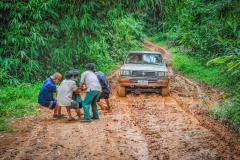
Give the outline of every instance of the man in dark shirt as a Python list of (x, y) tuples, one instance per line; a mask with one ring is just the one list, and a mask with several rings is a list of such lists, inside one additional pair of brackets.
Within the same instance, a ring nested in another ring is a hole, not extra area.
[(58, 106), (57, 103), (56, 99), (54, 97), (54, 92), (57, 92), (57, 88), (55, 84), (56, 83), (62, 78), (62, 75), (59, 73), (57, 72), (55, 73), (44, 81), (44, 83), (39, 93), (38, 98), (38, 102), (39, 104), (52, 110), (54, 110), (53, 118), (66, 118), (64, 114), (63, 116), (61, 113), (61, 107)]
[(112, 87), (108, 81), (104, 73), (100, 71), (96, 72), (96, 70), (94, 70), (94, 72), (96, 75), (100, 83), (102, 88), (102, 92), (100, 96), (98, 98), (97, 103), (99, 107), (103, 110), (106, 108), (104, 107), (102, 102), (100, 102), (100, 99), (105, 99), (106, 105), (107, 103), (107, 108), (105, 109), (110, 109), (109, 94), (111, 93)]

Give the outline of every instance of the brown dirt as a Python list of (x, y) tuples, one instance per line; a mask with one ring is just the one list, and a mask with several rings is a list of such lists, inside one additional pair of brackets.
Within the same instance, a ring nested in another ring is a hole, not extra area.
[[(164, 159), (181, 160), (200, 159), (240, 159), (240, 141), (236, 134), (235, 135), (227, 125), (206, 116), (209, 107), (216, 106), (221, 99), (221, 93), (217, 90), (208, 86), (186, 78), (177, 74), (170, 68), (171, 74), (170, 95), (165, 97), (155, 94), (145, 95), (147, 94), (137, 95), (128, 94), (126, 98), (118, 98), (116, 91), (116, 78), (119, 70), (117, 70), (109, 76), (113, 87), (113, 92), (110, 99), (112, 107), (109, 111), (99, 110), (100, 120), (94, 120), (89, 124), (83, 124), (78, 121), (68, 121), (51, 118), (52, 112), (47, 109), (40, 107), (41, 113), (39, 116), (30, 116), (23, 118), (17, 119), (11, 125), (21, 132), (8, 133), (0, 132), (0, 159), (86, 159), (92, 160), (109, 159), (109, 160), (120, 159), (126, 160), (133, 159), (151, 160)], [(146, 40), (145, 44), (146, 50), (159, 51), (163, 53), (166, 59), (171, 60), (171, 56), (167, 50)], [(64, 107), (61, 111), (66, 114)], [(74, 110), (71, 114), (75, 115)]]

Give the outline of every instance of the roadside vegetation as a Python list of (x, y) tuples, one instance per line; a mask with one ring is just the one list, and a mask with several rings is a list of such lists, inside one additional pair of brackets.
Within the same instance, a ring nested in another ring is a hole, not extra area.
[(40, 112), (36, 109), (37, 103), (37, 95), (42, 84), (40, 83), (29, 84), (24, 83), (14, 86), (9, 86), (1, 87), (0, 90), (0, 131), (5, 131), (3, 130), (10, 131), (15, 131), (7, 125), (7, 123), (15, 118), (22, 117), (32, 114), (37, 114)]
[[(145, 28), (151, 28), (145, 30), (150, 40), (163, 44), (174, 54), (173, 62), (173, 67), (184, 75), (218, 88), (224, 92), (223, 96), (224, 100), (220, 105), (213, 108), (209, 111), (210, 116), (220, 119), (221, 121), (229, 123), (236, 132), (240, 133), (240, 39), (239, 35), (240, 25), (240, 5), (237, 0), (224, 1), (224, 0), (215, 1), (203, 0), (205, 1), (196, 0), (192, 1), (172, 1), (172, 4), (164, 8), (169, 14), (157, 13), (149, 13), (142, 19), (145, 19)], [(153, 17), (152, 19), (148, 17)]]

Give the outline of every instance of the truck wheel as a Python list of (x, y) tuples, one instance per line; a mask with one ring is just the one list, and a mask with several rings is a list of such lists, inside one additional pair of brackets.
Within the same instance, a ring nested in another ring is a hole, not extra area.
[(119, 97), (125, 97), (126, 95), (126, 88), (121, 86), (118, 86), (118, 93)]
[(162, 87), (162, 93), (161, 91), (162, 96), (166, 96), (169, 95), (169, 87)]

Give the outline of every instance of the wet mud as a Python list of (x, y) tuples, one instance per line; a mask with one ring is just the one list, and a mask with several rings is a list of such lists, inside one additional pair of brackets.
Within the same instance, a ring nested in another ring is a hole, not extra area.
[[(99, 110), (100, 120), (93, 120), (88, 124), (82, 124), (77, 120), (69, 122), (63, 119), (53, 119), (51, 111), (39, 106), (41, 114), (37, 116), (30, 116), (17, 119), (10, 125), (20, 132), (7, 133), (0, 132), (0, 159), (8, 160), (9, 159), (25, 160), (29, 159), (50, 159), (113, 160), (163, 160), (167, 159), (176, 160), (209, 159), (230, 159), (240, 159), (240, 141), (238, 136), (233, 132), (229, 126), (207, 116), (207, 112), (209, 108), (217, 105), (221, 100), (221, 92), (206, 85), (181, 76), (170, 68), (171, 77), (170, 84), (170, 95), (165, 97), (157, 94), (141, 94), (139, 95), (129, 94), (124, 98), (119, 98), (116, 91), (118, 70), (108, 76), (113, 87), (113, 92), (110, 96), (111, 110)], [(146, 40), (145, 45), (146, 50), (159, 51), (163, 53), (165, 58), (171, 61), (171, 56), (167, 50), (156, 45)], [(65, 108), (62, 108), (62, 112), (66, 114)], [(85, 93), (81, 93), (83, 98)], [(71, 115), (75, 115), (74, 110)]]

